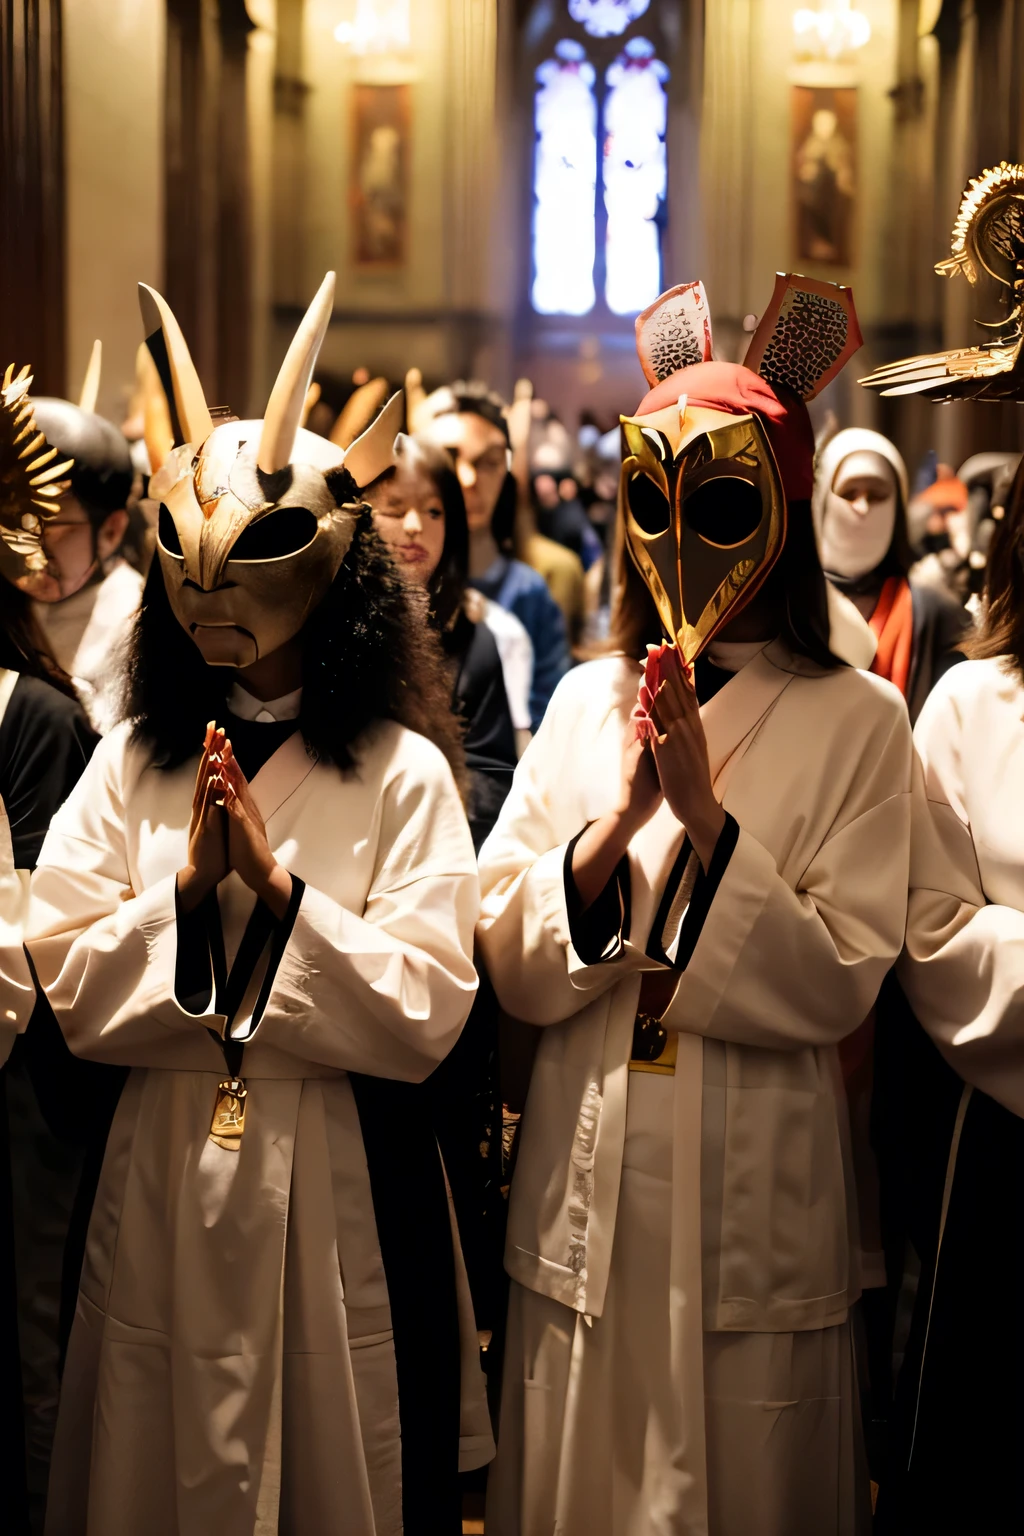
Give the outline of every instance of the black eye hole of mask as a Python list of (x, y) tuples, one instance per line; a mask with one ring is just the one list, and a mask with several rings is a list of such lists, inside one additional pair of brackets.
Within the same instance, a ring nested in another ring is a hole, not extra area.
[(648, 535), (653, 536), (664, 532), (668, 529), (670, 521), (670, 505), (661, 487), (641, 471), (634, 474), (628, 483), (627, 494), (630, 511), (641, 531)]
[(172, 515), (166, 505), (161, 503), (159, 507), (157, 535), (159, 545), (165, 553), (177, 559), (183, 559), (183, 552), (179, 538)]
[(705, 481), (684, 498), (683, 509), (686, 524), (704, 541), (720, 547), (731, 548), (747, 542), (758, 529), (763, 519), (764, 509), (760, 491), (748, 481), (732, 475), (719, 475)]
[(311, 511), (302, 507), (286, 507), (270, 513), (242, 531), (229, 552), (228, 560), (250, 562), (278, 559), (298, 553), (312, 542), (317, 532), (317, 519)]

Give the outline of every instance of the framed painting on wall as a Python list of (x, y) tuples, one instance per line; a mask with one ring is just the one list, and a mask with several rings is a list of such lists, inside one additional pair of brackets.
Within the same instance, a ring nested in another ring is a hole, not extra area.
[(396, 269), (406, 261), (410, 105), (408, 84), (357, 84), (353, 86), (352, 172), (350, 201), (353, 218), (353, 263), (360, 269)]
[(798, 261), (845, 267), (853, 265), (853, 233), (857, 185), (857, 88), (849, 87), (792, 86), (792, 174), (796, 257)]

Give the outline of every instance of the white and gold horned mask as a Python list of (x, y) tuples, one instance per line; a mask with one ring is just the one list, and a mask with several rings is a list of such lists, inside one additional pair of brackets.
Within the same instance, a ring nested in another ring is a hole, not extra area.
[(262, 420), (223, 420), (215, 425), (178, 324), (164, 298), (144, 284), (138, 287), (147, 343), (166, 396), (172, 445), (146, 440), (154, 470), (149, 495), (159, 503), (157, 551), (170, 605), (210, 665), (246, 667), (296, 636), (327, 593), (350, 546), (358, 507), (338, 504), (325, 477), (343, 466), (362, 489), (394, 464), (393, 443), (402, 423), (401, 393), (395, 394), (375, 421), (346, 451), (299, 425), (315, 363), (333, 308), (334, 273), (328, 273), (297, 331), (280, 370)]

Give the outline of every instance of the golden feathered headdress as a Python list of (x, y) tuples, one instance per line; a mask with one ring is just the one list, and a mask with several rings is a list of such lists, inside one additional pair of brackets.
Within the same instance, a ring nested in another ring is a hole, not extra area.
[(33, 377), (27, 365), (16, 374), (13, 363), (7, 367), (0, 390), (0, 576), (30, 591), (33, 576), (45, 569), (46, 557), (41, 543), (45, 521), (57, 514), (60, 496), (68, 487), (67, 475), (75, 461), (68, 459), (56, 464), (57, 449), (50, 446), (36, 424), (29, 392)]
[(924, 394), (938, 401), (969, 398), (985, 400), (1024, 399), (1024, 165), (1003, 162), (971, 180), (963, 194), (952, 232), (951, 255), (934, 267), (939, 275), (953, 277), (961, 273), (973, 287), (983, 272), (1006, 290), (1006, 314), (999, 322), (977, 322), (995, 332), (992, 340), (979, 346), (908, 358), (881, 367), (860, 382), (889, 396)]

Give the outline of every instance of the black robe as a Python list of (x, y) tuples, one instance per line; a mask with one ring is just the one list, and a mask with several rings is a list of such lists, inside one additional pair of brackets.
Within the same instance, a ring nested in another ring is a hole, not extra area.
[(963, 653), (957, 649), (971, 629), (972, 621), (966, 610), (951, 597), (935, 588), (911, 582), (913, 621), (913, 637), (910, 669), (907, 688), (907, 703), (912, 725), (917, 720), (928, 694), (942, 675), (963, 658)]
[(468, 815), (475, 848), (477, 852), (493, 826), (508, 793), (517, 761), (515, 736), (496, 642), (487, 626), (462, 619), (456, 627), (455, 638), (458, 669), (453, 695), (453, 711), (465, 721), (464, 745), (470, 781)]
[(979, 1090), (968, 1090), (920, 1026), (891, 976), (884, 991), (886, 1029), (876, 1035), (876, 1094), (873, 1117), (883, 1196), (883, 1229), (889, 1237), (891, 1272), (900, 1273), (903, 1250), (893, 1238), (905, 1233), (919, 1257), (921, 1269), (913, 1315), (882, 1462), (876, 1529), (886, 1536), (937, 1536), (946, 1532), (1007, 1533), (1024, 1529), (1024, 1484), (1019, 1459), (1024, 1438), (1024, 1324), (1016, 1290), (1024, 1269), (1024, 1122)]
[[(58, 1375), (77, 1290), (88, 1215), (110, 1120), (124, 1075), (118, 1070), (78, 1061), (69, 1053), (45, 998), (39, 997), (25, 1034), (19, 1037), (0, 1075), (0, 1384), (5, 1432), (0, 1438), (0, 1495), (5, 1513), (4, 1532), (14, 1536), (40, 1526)], [(0, 793), (9, 817), (16, 869), (34, 869), (51, 818), (84, 770), (96, 739), (79, 704), (43, 680), (21, 675), (0, 724)], [(23, 1405), (23, 1389), (32, 1401)]]
[[(492, 1404), (496, 1397), (507, 1289), (502, 1263), (506, 1207), (502, 1191), (502, 1094), (499, 1082), (499, 1034), (501, 1014), (479, 955), (475, 957), (480, 985), (470, 1016), (454, 1049), (428, 1081), (431, 1115), (455, 1204), (478, 1329), (494, 1338), (484, 1358)], [(468, 816), (475, 849), (479, 849), (494, 824), (510, 788), (517, 759), (515, 738), (497, 646), (488, 627), (461, 618), (445, 647), (458, 658), (458, 671), (453, 696), (453, 710), (465, 722), (464, 743), (469, 780)]]

